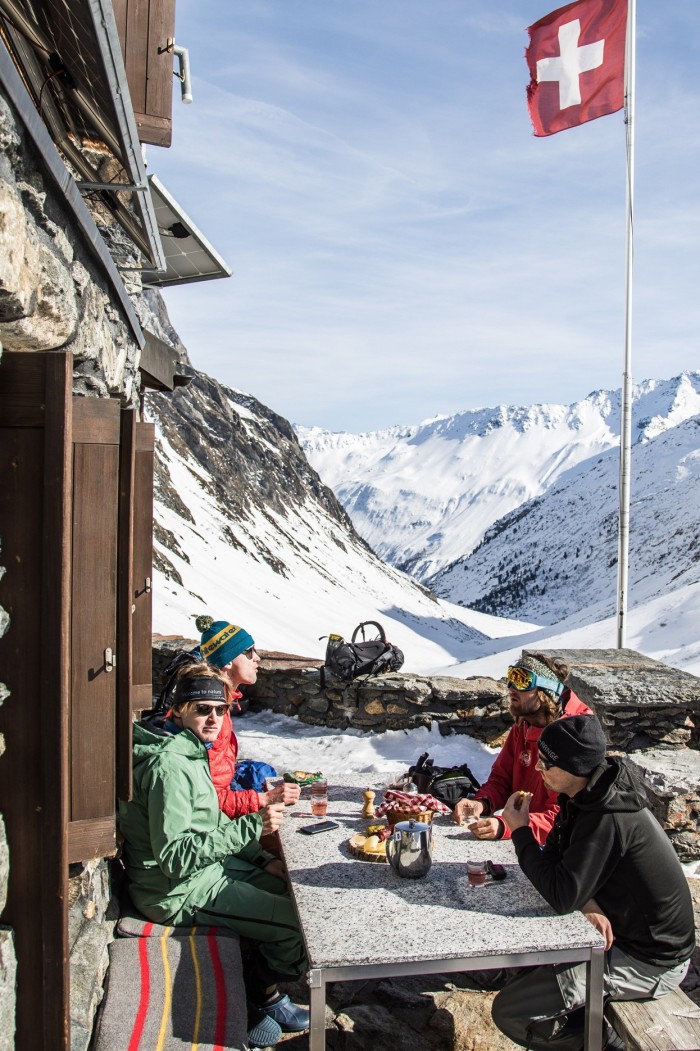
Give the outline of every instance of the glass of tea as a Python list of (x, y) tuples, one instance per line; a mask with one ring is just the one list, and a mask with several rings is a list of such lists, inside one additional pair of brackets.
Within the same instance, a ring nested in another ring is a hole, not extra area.
[(313, 816), (318, 817), (324, 817), (327, 812), (327, 805), (328, 801), (327, 790), (327, 781), (324, 779), (313, 781), (310, 787), (311, 805), (311, 811)]
[(469, 887), (473, 889), (485, 885), (486, 881), (486, 863), (482, 861), (471, 861), (467, 863), (467, 874)]

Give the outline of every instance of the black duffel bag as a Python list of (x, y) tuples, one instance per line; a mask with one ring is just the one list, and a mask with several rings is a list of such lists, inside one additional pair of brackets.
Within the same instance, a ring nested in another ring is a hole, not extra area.
[[(403, 652), (388, 641), (380, 623), (370, 621), (359, 624), (354, 631), (350, 642), (346, 641), (341, 635), (329, 634), (323, 671), (349, 683), (361, 675), (370, 676), (399, 670), (404, 662)], [(375, 628), (378, 634), (377, 638), (365, 639), (365, 628)], [(361, 632), (362, 641), (355, 641)]]
[(440, 767), (435, 765), (426, 752), (421, 755), (415, 765), (409, 767), (409, 773), (419, 792), (428, 793), (447, 805), (453, 808), (460, 799), (472, 796), (480, 788), (480, 784), (466, 763), (456, 767)]

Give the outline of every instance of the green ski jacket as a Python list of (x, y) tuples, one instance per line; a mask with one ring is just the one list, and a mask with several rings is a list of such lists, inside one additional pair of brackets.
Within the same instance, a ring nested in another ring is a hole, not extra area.
[(119, 825), (125, 841), (124, 858), (132, 900), (138, 909), (152, 921), (176, 925), (183, 908), (196, 906), (225, 875), (222, 861), (233, 854), (261, 868), (272, 856), (260, 848), (259, 839), (262, 832), (262, 816), (255, 812), (232, 821), (221, 812), (209, 771), (207, 751), (203, 743), (187, 729), (174, 736), (156, 733), (136, 723), (133, 732), (133, 800), (119, 805)]

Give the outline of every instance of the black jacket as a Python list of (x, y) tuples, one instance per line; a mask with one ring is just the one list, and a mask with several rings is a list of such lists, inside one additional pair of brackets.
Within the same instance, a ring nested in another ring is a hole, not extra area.
[(514, 830), (512, 838), (521, 868), (542, 896), (561, 915), (581, 908), (592, 896), (609, 919), (617, 947), (637, 959), (668, 968), (688, 959), (694, 950), (694, 916), (688, 883), (669, 839), (646, 806), (646, 796), (643, 787), (624, 760), (608, 757), (593, 773), (586, 788), (573, 797), (559, 796), (560, 812), (543, 848), (539, 847), (528, 827)]

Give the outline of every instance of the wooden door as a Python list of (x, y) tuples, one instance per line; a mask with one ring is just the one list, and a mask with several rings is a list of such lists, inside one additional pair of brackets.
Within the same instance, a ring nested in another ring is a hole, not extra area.
[(17, 1047), (41, 1051), (66, 1051), (70, 1047), (67, 900), (68, 862), (112, 855), (116, 842), (116, 795), (130, 785), (131, 723), (135, 699), (150, 694), (150, 575), (153, 483), (153, 426), (137, 424), (133, 410), (121, 413), (118, 401), (71, 397), (72, 357), (69, 353), (4, 353), (0, 364), (0, 563), (6, 569), (0, 584), (0, 601), (10, 623), (0, 638), (0, 678), (9, 691), (0, 704), (0, 729), (7, 750), (0, 758), (0, 808), (4, 816), (11, 859), (7, 904), (1, 919), (14, 930), (17, 959)]

